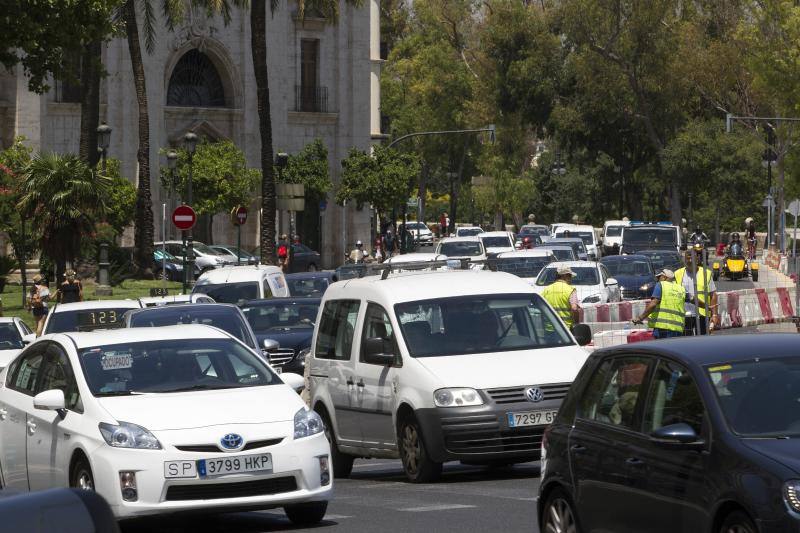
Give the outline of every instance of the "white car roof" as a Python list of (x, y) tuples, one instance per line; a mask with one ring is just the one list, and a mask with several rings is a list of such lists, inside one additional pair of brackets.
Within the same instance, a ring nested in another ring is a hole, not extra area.
[(228, 334), (216, 328), (198, 324), (186, 324), (173, 326), (133, 328), (122, 328), (88, 332), (75, 332), (61, 333), (43, 336), (42, 339), (59, 337), (63, 336), (71, 338), (79, 349), (93, 346), (117, 344), (132, 342), (191, 339), (208, 339), (231, 338)]
[(509, 237), (510, 232), (506, 231), (490, 231), (488, 232), (484, 232), (479, 235), (475, 236), (479, 238), (494, 237), (502, 236)]
[(210, 303), (214, 302), (213, 298), (207, 295), (199, 293), (195, 293), (193, 294), (185, 294), (150, 297), (144, 297), (138, 298), (144, 307), (152, 306), (156, 306), (160, 304), (170, 304), (196, 302), (198, 299), (209, 300), (202, 303)]
[(384, 264), (397, 264), (413, 262), (419, 262), (442, 261), (447, 259), (447, 255), (432, 253), (411, 253), (409, 254), (396, 255), (384, 261)]
[[(518, 250), (500, 253), (497, 257), (499, 259), (505, 258), (526, 257), (546, 257), (554, 255), (551, 248), (538, 248), (540, 249), (533, 248), (535, 249)], [(564, 248), (569, 248), (565, 246)]]
[(397, 303), (460, 296), (468, 294), (476, 295), (483, 294), (534, 293), (530, 284), (515, 275), (501, 272), (461, 270), (459, 271), (420, 271), (391, 274), (387, 279), (383, 280), (378, 276), (372, 276), (338, 282), (331, 285), (324, 294), (324, 300), (363, 298), (389, 307)]
[(13, 323), (17, 317), (0, 317), (0, 323)]
[(604, 227), (609, 226), (625, 226), (630, 225), (630, 221), (616, 220), (608, 220), (604, 222)]
[(592, 231), (594, 230), (593, 226), (589, 225), (579, 225), (571, 224), (573, 225), (559, 227), (557, 232), (568, 231)]
[(450, 237), (442, 238), (438, 243), (441, 244), (452, 242), (481, 242), (480, 236), (463, 236), (459, 237)]
[(593, 261), (565, 261), (561, 262), (553, 262), (544, 267), (548, 269), (553, 268), (557, 268), (560, 266), (567, 266), (571, 268), (576, 267), (585, 267), (598, 268), (598, 264)]
[(123, 300), (92, 300), (61, 304), (56, 304), (53, 308), (51, 312), (56, 313), (72, 311), (113, 308), (120, 308), (137, 309), (143, 307), (137, 298), (137, 300), (131, 299)]
[(218, 284), (242, 282), (255, 281), (260, 281), (265, 273), (270, 274), (282, 272), (280, 268), (272, 265), (243, 265), (239, 266), (228, 266), (211, 270), (201, 275), (196, 283), (201, 285), (208, 284)]

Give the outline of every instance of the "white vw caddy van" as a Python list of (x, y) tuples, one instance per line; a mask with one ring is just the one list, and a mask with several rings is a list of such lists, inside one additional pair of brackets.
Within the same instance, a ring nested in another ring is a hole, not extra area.
[[(467, 270), (391, 274), (387, 279), (375, 276), (334, 283), (325, 293), (315, 329), (309, 372), (312, 407), (323, 417), (331, 445), (334, 475), (348, 477), (355, 457), (401, 458), (407, 478), (415, 483), (436, 480), (444, 462), (456, 460), (472, 464), (508, 464), (539, 459), (543, 430), (553, 419), (569, 387), (588, 355), (548, 304), (523, 280), (509, 273)], [(577, 326), (574, 334), (587, 344), (591, 338), (587, 326)]]

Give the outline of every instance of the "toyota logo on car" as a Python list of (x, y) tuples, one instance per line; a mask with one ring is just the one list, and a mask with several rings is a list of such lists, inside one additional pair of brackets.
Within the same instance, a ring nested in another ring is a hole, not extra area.
[(222, 448), (229, 450), (234, 450), (238, 449), (242, 447), (244, 443), (243, 437), (237, 434), (232, 433), (224, 435), (220, 442)]

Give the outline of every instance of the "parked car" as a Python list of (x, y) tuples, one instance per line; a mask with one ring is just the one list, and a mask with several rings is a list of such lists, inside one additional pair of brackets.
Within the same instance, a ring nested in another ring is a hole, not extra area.
[(31, 341), (31, 337), (35, 333), (18, 317), (0, 317), (0, 370), (6, 367), (11, 360)]
[(624, 345), (597, 351), (587, 361), (564, 400), (554, 423), (546, 431), (542, 447), (541, 478), (537, 502), (540, 531), (771, 533), (797, 531), (800, 527), (800, 414), (797, 407), (800, 376), (797, 335), (778, 334), (745, 335), (705, 336)]
[(543, 292), (545, 287), (555, 282), (558, 266), (569, 266), (574, 273), (571, 285), (576, 288), (579, 301), (583, 304), (596, 304), (622, 301), (618, 281), (610, 276), (605, 266), (601, 263), (585, 261), (565, 262), (551, 263), (542, 270), (536, 280), (535, 287), (539, 295)]
[(402, 233), (404, 226), (413, 237), (415, 245), (422, 246), (433, 246), (434, 235), (427, 225), (421, 222), (410, 221), (405, 225), (400, 224), (399, 228)]
[(592, 226), (588, 225), (569, 225), (559, 227), (555, 235), (556, 240), (567, 237), (568, 234), (570, 238), (581, 238), (585, 247), (588, 260), (595, 261), (599, 259), (601, 255), (599, 242)]
[(603, 255), (615, 255), (619, 253), (619, 249), (622, 241), (622, 232), (625, 226), (629, 226), (629, 221), (619, 220), (606, 220), (603, 227), (602, 241)]
[(271, 366), (280, 368), (283, 372), (292, 372), (303, 375), (305, 366), (305, 360), (310, 350), (311, 342), (320, 304), (320, 298), (289, 297), (278, 299), (248, 301), (241, 304), (241, 309), (261, 346), (267, 339), (276, 341), (280, 346), (269, 354)]
[(617, 255), (602, 258), (601, 262), (607, 269), (610, 275), (618, 281), (621, 294), (623, 300), (649, 299), (656, 284), (655, 272), (646, 256), (642, 255)]
[(208, 248), (227, 256), (238, 257), (240, 264), (247, 264), (254, 265), (259, 263), (259, 258), (252, 254), (244, 250), (233, 245), (212, 245)]
[(285, 278), (289, 291), (289, 295), (295, 297), (321, 297), (329, 285), (337, 280), (335, 272), (327, 271), (318, 271), (314, 272), (302, 272), (287, 274)]
[[(3, 490), (38, 491), (63, 486), (95, 491), (107, 501), (117, 519), (185, 512), (218, 513), (282, 507), (291, 521), (306, 525), (322, 521), (331, 495), (330, 450), (319, 414), (309, 411), (296, 392), (304, 380), (292, 373), (282, 378), (248, 347), (220, 329), (199, 325), (46, 335), (30, 345), (0, 374), (0, 471)], [(58, 521), (70, 508), (54, 507), (43, 517), (37, 531), (68, 530)]]
[(309, 271), (310, 273), (321, 269), (321, 256), (319, 252), (315, 251), (303, 244), (294, 243), (296, 244), (292, 244), (292, 259), (289, 266), (289, 271), (292, 273)]
[[(201, 273), (216, 268), (231, 264), (235, 264), (235, 257), (221, 254), (213, 250), (204, 244), (199, 242), (193, 242), (193, 251), (195, 259), (195, 273)], [(182, 264), (186, 254), (186, 249), (182, 241), (173, 240), (154, 242), (154, 249), (162, 249), (162, 244), (166, 251), (176, 258)]]
[[(170, 281), (174, 281), (178, 282), (183, 281), (183, 267), (182, 260), (169, 253), (159, 248), (153, 250), (153, 273), (156, 279), (161, 279), (163, 274), (166, 273), (166, 279)], [(194, 269), (199, 272), (198, 268)]]
[(212, 270), (205, 273), (196, 281), (192, 294), (200, 293), (208, 295), (217, 302), (237, 304), (241, 301), (257, 299), (288, 296), (289, 292), (284, 275), (279, 267), (268, 265), (250, 265), (248, 266), (233, 266)]
[(334, 475), (348, 477), (356, 457), (401, 458), (406, 478), (414, 483), (436, 480), (444, 462), (456, 460), (472, 464), (528, 462), (539, 458), (541, 437), (587, 355), (575, 337), (585, 344), (592, 338), (587, 325), (574, 326), (575, 338), (549, 306), (526, 282), (508, 273), (465, 270), (389, 274), (388, 278), (370, 277), (333, 284), (325, 294), (313, 337), (310, 373), (312, 407), (323, 419), (331, 447)]

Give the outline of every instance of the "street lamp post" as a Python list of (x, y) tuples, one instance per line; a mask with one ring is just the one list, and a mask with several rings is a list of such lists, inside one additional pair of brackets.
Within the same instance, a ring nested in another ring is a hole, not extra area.
[[(188, 166), (187, 203), (192, 208), (193, 197), (192, 193), (193, 175), (193, 157), (197, 147), (198, 137), (194, 132), (187, 132), (184, 137), (184, 146), (188, 156)], [(186, 260), (185, 272), (184, 273), (187, 286), (193, 282), (194, 269), (193, 236), (192, 228), (185, 232), (186, 237), (186, 250), (185, 254)]]
[[(282, 182), (283, 174), (283, 169), (285, 169), (288, 164), (288, 154), (284, 152), (279, 152), (275, 155), (274, 162), (274, 166), (277, 171), (277, 181)], [(289, 239), (290, 243), (293, 242), (294, 232), (292, 216), (292, 212), (289, 210)], [(282, 225), (281, 217), (278, 218)]]
[(166, 248), (167, 223), (166, 218), (167, 206), (172, 207), (172, 197), (175, 184), (175, 169), (177, 164), (178, 154), (173, 150), (169, 150), (166, 155), (169, 172), (169, 181), (167, 189), (167, 201), (162, 203), (162, 276), (165, 284), (166, 282)]
[(105, 174), (107, 166), (106, 164), (107, 152), (110, 145), (110, 137), (112, 130), (104, 121), (96, 130), (97, 134), (98, 150), (101, 154), (102, 168), (103, 173)]

